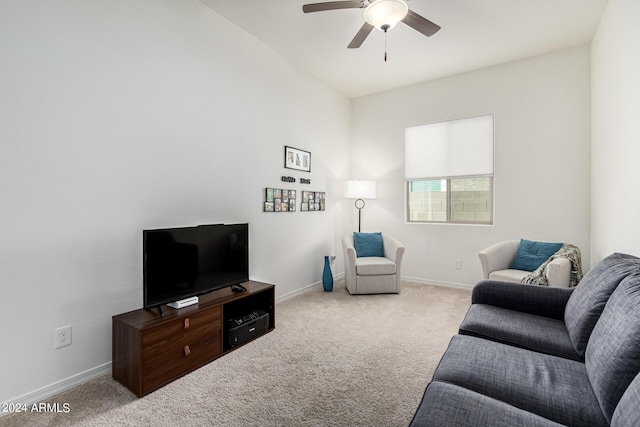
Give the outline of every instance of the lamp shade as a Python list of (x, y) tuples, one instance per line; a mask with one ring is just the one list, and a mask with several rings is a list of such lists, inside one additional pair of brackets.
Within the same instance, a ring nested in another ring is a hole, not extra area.
[(408, 12), (408, 6), (404, 0), (376, 0), (371, 3), (365, 8), (364, 15), (366, 22), (378, 29), (385, 31), (392, 28), (406, 16)]
[(376, 199), (376, 181), (354, 180), (350, 180), (345, 183), (345, 198), (352, 199)]

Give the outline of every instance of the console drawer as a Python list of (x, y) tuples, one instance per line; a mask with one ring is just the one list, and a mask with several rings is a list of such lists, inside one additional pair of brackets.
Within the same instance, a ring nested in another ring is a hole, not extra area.
[(143, 360), (153, 356), (157, 353), (167, 351), (173, 346), (182, 347), (190, 342), (189, 341), (208, 333), (212, 333), (220, 329), (221, 315), (221, 307), (213, 307), (208, 309), (186, 315), (172, 321), (144, 331), (142, 338)]
[(153, 390), (216, 358), (222, 354), (221, 318), (221, 307), (212, 307), (176, 319), (145, 331), (142, 336), (142, 387), (143, 393)]
[[(218, 331), (213, 333), (209, 333), (193, 339), (188, 343), (182, 345), (183, 343), (172, 345), (163, 352), (154, 354), (145, 361), (143, 365), (142, 386), (143, 394), (153, 390), (211, 361), (222, 353), (222, 340)], [(220, 324), (216, 329), (220, 330)]]

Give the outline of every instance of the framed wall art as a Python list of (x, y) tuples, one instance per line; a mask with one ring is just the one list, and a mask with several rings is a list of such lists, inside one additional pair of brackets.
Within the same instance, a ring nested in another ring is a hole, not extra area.
[(325, 211), (325, 207), (326, 193), (324, 192), (302, 191), (302, 197), (300, 211)]
[(296, 211), (297, 191), (295, 190), (286, 189), (266, 188), (265, 191), (264, 212), (292, 212)]
[(311, 154), (312, 153), (288, 146), (285, 146), (285, 168), (308, 172), (310, 172), (311, 168)]

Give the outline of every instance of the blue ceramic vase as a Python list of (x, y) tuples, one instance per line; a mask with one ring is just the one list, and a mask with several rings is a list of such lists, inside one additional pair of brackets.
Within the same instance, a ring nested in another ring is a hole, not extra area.
[(325, 255), (324, 260), (324, 268), (322, 278), (323, 287), (325, 292), (331, 292), (333, 288), (333, 278), (330, 266), (329, 257)]

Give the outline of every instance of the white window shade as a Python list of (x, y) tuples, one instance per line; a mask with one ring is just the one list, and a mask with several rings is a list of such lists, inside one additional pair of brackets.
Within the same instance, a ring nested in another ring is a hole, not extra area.
[(485, 115), (423, 125), (408, 127), (405, 134), (405, 180), (423, 180), (445, 178), (492, 176), (494, 168), (493, 162), (494, 132), (494, 125), (493, 114)]

